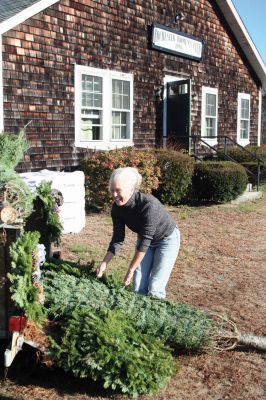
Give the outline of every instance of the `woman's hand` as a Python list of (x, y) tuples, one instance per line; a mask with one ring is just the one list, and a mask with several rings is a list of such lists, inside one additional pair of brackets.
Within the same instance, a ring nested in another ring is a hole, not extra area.
[(134, 270), (130, 269), (129, 269), (126, 274), (124, 280), (125, 287), (126, 286), (128, 286), (131, 282), (134, 274)]
[(106, 269), (108, 264), (111, 260), (113, 258), (114, 254), (109, 251), (108, 250), (103, 260), (99, 266), (96, 271), (96, 274), (97, 278), (101, 278), (103, 274)]
[(145, 254), (144, 252), (141, 252), (137, 250), (136, 251), (131, 262), (130, 263), (129, 267), (124, 279), (125, 286), (128, 286), (131, 282), (135, 271), (142, 260), (144, 258)]
[(102, 262), (98, 268), (97, 267), (96, 274), (97, 278), (101, 278), (105, 270), (106, 270), (107, 264), (106, 262)]

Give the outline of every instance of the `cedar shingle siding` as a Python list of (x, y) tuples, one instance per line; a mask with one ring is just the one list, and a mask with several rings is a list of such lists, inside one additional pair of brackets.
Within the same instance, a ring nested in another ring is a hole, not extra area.
[[(258, 114), (258, 81), (214, 1), (202, 0), (139, 0), (135, 1), (115, 0), (110, 1), (62, 0), (26, 21), (3, 35), (4, 120), (5, 131), (16, 132), (27, 122), (33, 121), (26, 131), (31, 145), (29, 164), (22, 164), (22, 168), (37, 169), (47, 167), (60, 167), (73, 166), (78, 164), (81, 150), (74, 147), (74, 63), (98, 68), (111, 69), (134, 74), (134, 142), (136, 146), (152, 146), (162, 138), (162, 101), (157, 94), (162, 87), (165, 74), (191, 78), (192, 82), (192, 119), (191, 134), (201, 131), (201, 88), (208, 85), (219, 89), (219, 112), (218, 129), (219, 135), (229, 135), (236, 138), (237, 110), (237, 100), (238, 92), (250, 93), (251, 97), (251, 119), (250, 137), (252, 143), (257, 144)], [(199, 62), (168, 54), (151, 49), (149, 43), (149, 26), (155, 21), (205, 40), (203, 60)], [(186, 16), (185, 21), (174, 22), (176, 11), (181, 9)]]

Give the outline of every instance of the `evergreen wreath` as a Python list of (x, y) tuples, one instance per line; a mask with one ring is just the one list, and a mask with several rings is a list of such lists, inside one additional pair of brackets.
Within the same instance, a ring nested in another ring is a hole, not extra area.
[(28, 318), (40, 324), (45, 320), (45, 311), (39, 300), (42, 293), (40, 285), (34, 285), (32, 279), (32, 275), (35, 267), (34, 262), (34, 256), (39, 240), (40, 234), (37, 232), (25, 232), (10, 246), (11, 268), (11, 272), (7, 274), (11, 283), (10, 287), (11, 297), (18, 309), (25, 314)]

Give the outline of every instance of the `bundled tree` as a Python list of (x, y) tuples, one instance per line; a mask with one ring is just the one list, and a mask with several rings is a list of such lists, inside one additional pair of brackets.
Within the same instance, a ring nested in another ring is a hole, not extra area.
[[(266, 340), (249, 335), (239, 333), (235, 325), (231, 322), (207, 312), (171, 301), (166, 301), (136, 294), (124, 287), (113, 278), (105, 277), (101, 280), (96, 279), (92, 263), (82, 266), (64, 261), (54, 260), (46, 263), (44, 267), (44, 279), (45, 301), (43, 310), (50, 320), (49, 329), (43, 324), (44, 333), (49, 336), (49, 353), (53, 360), (66, 371), (70, 371), (76, 376), (85, 378), (89, 377), (102, 383), (104, 387), (134, 395), (152, 393), (165, 385), (175, 370), (175, 366), (168, 346), (185, 352), (212, 349), (230, 349), (240, 343), (266, 350)], [(28, 312), (34, 308), (29, 302), (29, 298), (37, 302), (34, 296), (25, 296), (21, 283), (27, 282), (26, 293), (29, 293), (31, 268), (20, 268), (23, 258), (28, 266), (30, 262), (27, 255), (31, 254), (37, 238), (33, 233), (28, 233), (26, 239), (22, 236), (15, 244), (12, 250), (13, 266), (13, 298), (20, 308), (24, 309), (30, 318), (40, 320), (38, 313)], [(18, 251), (22, 247), (23, 251)]]
[(61, 326), (61, 335), (55, 335), (51, 341), (52, 354), (57, 364), (65, 370), (71, 372), (76, 376), (84, 378), (88, 377), (102, 383), (104, 387), (133, 395), (152, 393), (165, 386), (175, 369), (170, 349), (154, 337), (140, 332), (121, 310), (116, 309), (110, 310), (104, 308), (96, 310), (88, 306), (77, 308)]

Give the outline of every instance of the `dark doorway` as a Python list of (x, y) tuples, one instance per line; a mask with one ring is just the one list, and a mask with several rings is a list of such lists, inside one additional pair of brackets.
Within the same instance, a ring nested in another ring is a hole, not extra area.
[(167, 127), (167, 142), (177, 147), (183, 148), (189, 151), (189, 147), (190, 123), (190, 110), (191, 98), (190, 79), (186, 80), (181, 80), (167, 83), (167, 115), (166, 119)]

